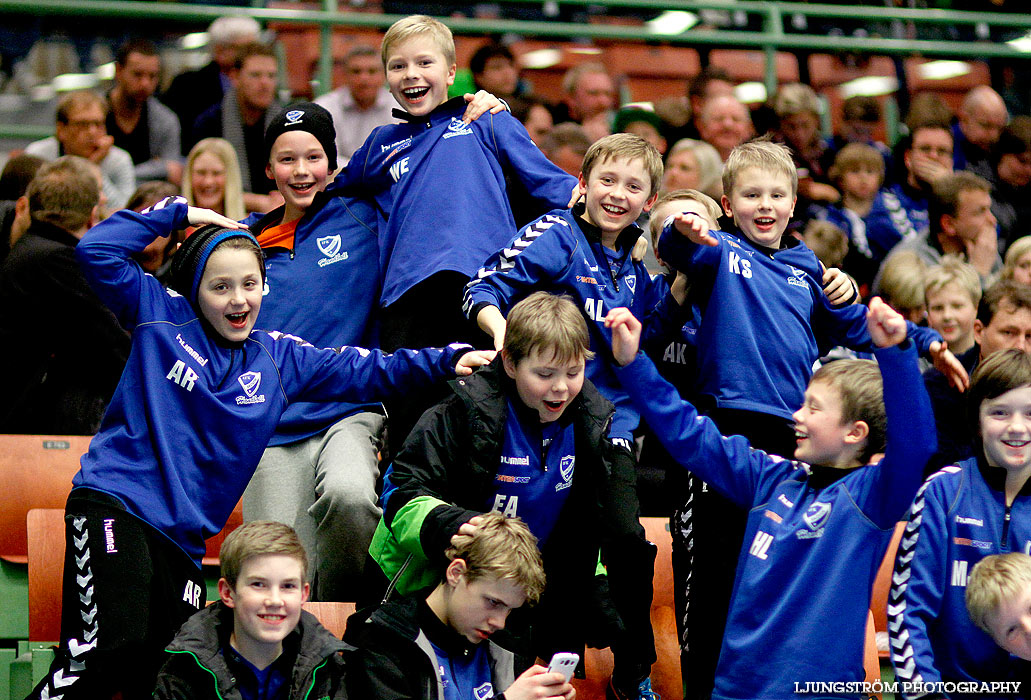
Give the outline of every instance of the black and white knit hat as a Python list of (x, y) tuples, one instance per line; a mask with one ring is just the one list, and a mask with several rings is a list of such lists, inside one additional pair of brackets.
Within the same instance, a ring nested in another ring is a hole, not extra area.
[(298, 102), (287, 106), (274, 117), (265, 132), (265, 145), (266, 161), (270, 160), (272, 148), (277, 138), (288, 131), (305, 131), (312, 134), (321, 144), (327, 156), (330, 172), (337, 170), (336, 133), (330, 113), (320, 105), (308, 102)]
[[(253, 244), (259, 255), (263, 255), (259, 243), (249, 231), (241, 229), (229, 229), (213, 224), (202, 227), (189, 236), (176, 252), (173, 258), (170, 273), (170, 286), (181, 295), (188, 299), (191, 303), (196, 304), (201, 279), (208, 260), (215, 248), (223, 242), (232, 238), (246, 238)], [(260, 264), (263, 284), (266, 272), (264, 264)]]

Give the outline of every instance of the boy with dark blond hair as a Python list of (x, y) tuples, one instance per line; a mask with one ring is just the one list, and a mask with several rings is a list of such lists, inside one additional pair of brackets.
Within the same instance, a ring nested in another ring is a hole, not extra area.
[[(806, 387), (804, 403), (793, 415), (797, 446), (792, 461), (754, 449), (743, 436), (722, 436), (716, 425), (679, 396), (675, 388), (660, 378), (649, 360), (638, 352), (642, 326), (627, 309), (615, 309), (608, 317), (619, 378), (642, 415), (678, 462), (748, 513), (745, 542), (741, 548), (712, 697), (721, 700), (792, 698), (805, 691), (804, 681), (859, 682), (863, 677), (864, 633), (873, 581), (898, 519), (902, 517), (918, 487), (924, 463), (934, 452), (934, 429), (905, 320), (876, 298), (867, 312), (867, 324), (878, 362), (843, 359), (820, 368)], [(819, 697), (854, 697), (844, 691)]]
[(988, 633), (1001, 648), (1022, 659), (1031, 661), (1031, 557), (1025, 551), (988, 555), (973, 567), (966, 587), (965, 602), (969, 617), (980, 629)]
[(271, 521), (252, 521), (232, 531), (220, 549), (221, 578), (218, 583), (220, 600), (191, 616), (166, 650), (169, 656), (158, 677), (154, 698), (158, 700), (231, 697), (234, 692), (246, 700), (273, 696), (301, 700), (306, 697), (343, 698), (344, 644), (321, 625), (314, 616), (300, 608), (308, 597), (307, 554), (291, 526)]
[[(550, 585), (540, 604), (529, 615), (530, 638), (527, 653), (547, 659), (554, 652), (613, 645), (618, 674), (626, 672), (627, 660), (653, 653), (651, 641), (620, 634), (620, 625), (609, 599), (625, 602), (618, 612), (624, 624), (650, 627), (651, 570), (654, 553), (638, 535), (639, 525), (634, 466), (626, 448), (610, 441), (608, 431), (615, 409), (585, 377), (585, 365), (592, 356), (588, 323), (570, 298), (537, 291), (511, 308), (502, 353), (489, 367), (461, 382), (452, 383), (453, 394), (423, 416), (395, 459), (388, 481), (394, 489), (384, 495), (384, 514), (370, 550), (377, 567), (369, 573), (381, 591), (389, 580), (403, 594), (431, 584), (446, 564), (443, 554), (456, 535), (474, 528), (483, 512), (496, 511), (523, 518), (539, 541)], [(642, 679), (630, 675), (622, 692), (637, 695)], [(607, 576), (598, 572), (599, 553), (608, 566)], [(644, 649), (628, 648), (632, 644), (650, 645)]]
[(504, 629), (510, 613), (525, 604), (536, 605), (544, 589), (545, 573), (534, 535), (522, 520), (493, 512), (478, 516), (476, 524), (455, 535), (445, 553), (448, 564), (438, 583), (426, 594), (392, 599), (359, 623), (354, 617), (348, 627), (348, 637), (357, 647), (347, 682), (351, 697), (408, 700), (437, 700), (441, 698), (527, 700), (534, 698), (574, 699), (575, 691), (562, 675), (535, 664), (516, 677), (516, 655), (504, 645)]

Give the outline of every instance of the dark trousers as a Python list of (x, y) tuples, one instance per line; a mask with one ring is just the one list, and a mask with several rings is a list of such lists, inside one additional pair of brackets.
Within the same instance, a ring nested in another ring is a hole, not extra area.
[(187, 555), (158, 531), (124, 510), (116, 499), (90, 489), (73, 490), (66, 505), (66, 544), (62, 601), (61, 642), (50, 670), (29, 697), (99, 700), (119, 695), (125, 700), (150, 698), (167, 646), (185, 620), (206, 604), (206, 591), (202, 573)]
[[(670, 518), (675, 608), (681, 643), (681, 664), (686, 700), (706, 700), (711, 696), (739, 557), (747, 521), (747, 512), (718, 493), (701, 480), (685, 472), (680, 476), (684, 498)], [(793, 425), (785, 419), (768, 414), (730, 409), (714, 409), (708, 413), (723, 435), (744, 435), (755, 448), (790, 458), (795, 448)]]
[[(454, 342), (465, 342), (481, 348), (492, 347), (488, 336), (477, 329), (474, 322), (467, 320), (462, 311), (462, 294), (469, 277), (458, 272), (446, 271), (437, 273), (411, 288), (398, 300), (381, 310), (380, 336), (382, 349), (389, 353), (401, 348), (418, 349), (429, 347), (442, 347)], [(400, 399), (385, 402), (388, 414), (387, 443), (390, 456), (396, 454), (423, 412), (436, 404), (448, 394), (447, 386), (442, 384), (420, 392), (410, 392)]]

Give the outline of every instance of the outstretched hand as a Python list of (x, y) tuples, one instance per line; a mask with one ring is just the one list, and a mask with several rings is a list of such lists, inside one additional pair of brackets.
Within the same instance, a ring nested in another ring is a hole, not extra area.
[(188, 209), (188, 221), (191, 226), (197, 226), (213, 224), (229, 229), (246, 229), (246, 226), (230, 218), (211, 210), (198, 207), (189, 206)]
[(709, 233), (709, 224), (705, 219), (693, 213), (687, 213), (683, 212), (673, 215), (673, 221), (675, 228), (693, 242), (699, 245), (714, 246), (718, 245), (718, 240)]
[(966, 370), (956, 356), (949, 350), (945, 341), (935, 341), (928, 347), (934, 367), (943, 374), (951, 386), (961, 392), (965, 392), (969, 386), (969, 376)]
[(459, 360), (456, 366), (456, 376), (466, 376), (471, 374), (475, 368), (486, 365), (493, 361), (496, 355), (496, 351), (488, 351), (474, 350), (465, 353)]
[(641, 322), (635, 318), (628, 308), (620, 307), (610, 311), (605, 319), (605, 327), (611, 329), (612, 335), (612, 345), (613, 355), (617, 363), (621, 366), (626, 366), (634, 360), (639, 350), (642, 327)]
[(870, 300), (867, 316), (867, 326), (872, 340), (877, 347), (884, 348), (899, 344), (905, 340), (908, 332), (905, 320), (898, 312), (893, 309), (879, 297), (875, 297)]
[(463, 97), (467, 103), (467, 107), (463, 117), (463, 122), (467, 124), (471, 123), (488, 111), (493, 115), (506, 110), (505, 104), (493, 94), (484, 90), (480, 90), (474, 94), (470, 93), (463, 94)]

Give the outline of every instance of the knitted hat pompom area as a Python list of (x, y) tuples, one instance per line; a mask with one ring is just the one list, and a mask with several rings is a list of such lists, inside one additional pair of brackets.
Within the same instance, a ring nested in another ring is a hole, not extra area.
[(331, 115), (326, 109), (319, 105), (309, 102), (297, 102), (289, 105), (279, 112), (266, 129), (264, 142), (266, 157), (266, 162), (270, 161), (272, 148), (279, 136), (290, 131), (304, 131), (313, 135), (323, 147), (327, 157), (330, 172), (336, 172), (337, 165), (336, 133)]
[[(210, 224), (200, 228), (190, 235), (176, 252), (172, 260), (170, 286), (177, 292), (196, 306), (201, 279), (208, 260), (217, 247), (226, 241), (235, 238), (242, 238), (247, 240), (253, 245), (259, 260), (264, 259), (260, 246), (254, 236), (248, 231), (240, 229), (228, 229), (214, 224)], [(265, 265), (262, 261), (260, 268), (263, 284), (266, 276)]]

